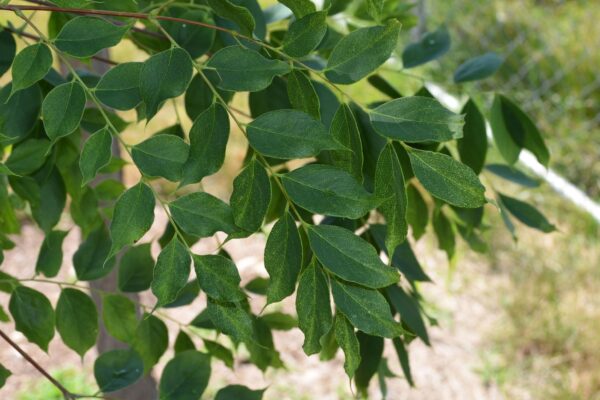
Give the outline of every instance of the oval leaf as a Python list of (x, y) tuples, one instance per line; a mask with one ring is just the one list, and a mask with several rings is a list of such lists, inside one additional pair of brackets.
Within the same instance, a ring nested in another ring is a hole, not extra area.
[(187, 234), (199, 237), (208, 237), (213, 235), (218, 231), (222, 231), (226, 233), (231, 233), (237, 230), (235, 226), (230, 206), (219, 199), (205, 192), (196, 192), (179, 198), (169, 204), (169, 208), (175, 221), (181, 228)]
[(140, 87), (140, 74), (144, 63), (137, 62), (121, 63), (114, 67), (104, 74), (98, 83), (95, 88), (95, 95), (101, 102), (110, 107), (119, 110), (129, 110), (134, 108), (141, 102)]
[(254, 157), (235, 179), (233, 183), (233, 190), (230, 201), (234, 219), (236, 225), (248, 232), (255, 232), (259, 230), (262, 225), (265, 216), (271, 199), (271, 186), (269, 177), (265, 169)]
[(72, 19), (65, 24), (57, 36), (54, 41), (55, 46), (60, 50), (72, 56), (82, 58), (91, 57), (103, 49), (117, 45), (129, 28), (129, 25), (117, 26), (101, 18), (85, 16), (80, 16)]
[(87, 184), (94, 179), (100, 170), (109, 164), (112, 154), (112, 137), (108, 128), (103, 128), (90, 136), (84, 144), (80, 157), (79, 164), (82, 176), (82, 186)]
[(100, 391), (106, 393), (113, 392), (131, 385), (141, 378), (144, 371), (143, 362), (141, 358), (135, 351), (129, 350), (114, 350), (101, 354), (96, 360), (94, 366), (94, 375)]
[(56, 328), (65, 344), (83, 357), (87, 351), (95, 345), (98, 334), (98, 316), (95, 304), (89, 296), (82, 291), (70, 288), (66, 288), (61, 291), (59, 299), (56, 306)]
[(55, 315), (50, 302), (45, 295), (33, 289), (22, 286), (17, 286), (13, 291), (10, 298), (9, 309), (15, 323), (16, 330), (24, 334), (29, 341), (36, 344), (47, 353), (48, 345), (54, 336), (55, 324)]
[(189, 350), (180, 353), (167, 363), (162, 374), (159, 385), (159, 395), (161, 400), (198, 400), (207, 387), (211, 372), (210, 357), (197, 351)]
[(44, 43), (37, 43), (23, 49), (15, 58), (12, 65), (12, 93), (31, 86), (45, 77), (52, 67), (53, 58), (50, 49)]
[(42, 115), (45, 131), (49, 138), (54, 142), (58, 139), (71, 133), (77, 129), (82, 119), (86, 101), (86, 95), (84, 90), (78, 82), (73, 81), (56, 87), (49, 92), (42, 104)]
[(457, 83), (484, 79), (494, 74), (501, 66), (504, 61), (504, 59), (495, 53), (489, 52), (483, 55), (469, 59), (457, 68), (454, 74), (454, 82)]
[(143, 174), (150, 177), (162, 177), (173, 182), (181, 180), (183, 166), (186, 162), (189, 154), (189, 146), (180, 138), (174, 135), (157, 135), (152, 137), (137, 145), (133, 146), (132, 151), (132, 157), (135, 163)]
[(152, 283), (152, 292), (157, 298), (157, 307), (170, 303), (177, 299), (177, 296), (187, 283), (190, 272), (190, 258), (187, 247), (179, 241), (178, 237), (174, 237), (171, 241), (161, 252), (158, 257), (154, 271), (154, 277)]
[(195, 271), (200, 288), (209, 296), (215, 300), (229, 302), (236, 302), (245, 299), (245, 295), (239, 287), (241, 279), (239, 273), (235, 264), (229, 259), (220, 255), (206, 255), (202, 256), (194, 255), (194, 261)]

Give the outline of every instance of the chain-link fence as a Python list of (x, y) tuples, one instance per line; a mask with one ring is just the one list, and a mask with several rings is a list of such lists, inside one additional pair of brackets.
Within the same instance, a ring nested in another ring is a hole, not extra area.
[[(568, 0), (495, 0), (491, 1), (465, 0), (418, 0), (420, 17), (430, 31), (445, 23), (452, 34), (452, 50), (435, 65), (428, 67), (427, 72), (447, 82), (446, 89), (454, 94), (463, 91), (499, 91), (510, 94), (534, 118), (548, 142), (553, 156), (551, 166), (597, 201), (600, 197), (600, 81), (600, 53), (598, 49), (600, 37), (600, 2)], [(467, 59), (489, 51), (495, 51), (506, 59), (502, 67), (492, 78), (461, 87), (452, 84), (450, 71)]]

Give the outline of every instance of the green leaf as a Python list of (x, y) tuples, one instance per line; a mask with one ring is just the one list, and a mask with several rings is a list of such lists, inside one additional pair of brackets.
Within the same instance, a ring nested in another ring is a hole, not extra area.
[(9, 310), (15, 322), (15, 329), (24, 334), (29, 341), (38, 345), (43, 351), (47, 352), (49, 343), (54, 336), (55, 322), (55, 316), (50, 302), (44, 294), (30, 288), (22, 286), (17, 286), (13, 291), (10, 298), (9, 306)]
[(210, 359), (207, 355), (194, 350), (190, 350), (178, 354), (171, 360), (166, 365), (160, 379), (159, 388), (159, 395), (161, 400), (198, 400), (207, 387), (211, 372)]
[(49, 92), (42, 104), (42, 116), (46, 133), (53, 143), (60, 138), (68, 135), (77, 129), (82, 119), (86, 101), (86, 95), (84, 90), (78, 82), (74, 81), (56, 87)]
[(176, 355), (185, 351), (191, 350), (195, 350), (195, 346), (193, 341), (188, 334), (187, 334), (182, 330), (180, 330), (174, 344), (173, 348)]
[(415, 240), (419, 240), (425, 232), (429, 221), (429, 210), (427, 205), (420, 192), (412, 183), (407, 186), (407, 197), (408, 201), (407, 212), (407, 220), (412, 229), (412, 233)]
[(209, 237), (213, 235), (218, 231), (222, 231), (229, 234), (237, 230), (234, 223), (231, 208), (221, 200), (205, 192), (195, 192), (179, 198), (169, 204), (169, 208), (175, 221), (185, 233), (200, 237)]
[(229, 117), (224, 107), (218, 103), (215, 103), (200, 114), (194, 122), (189, 132), (190, 142), (189, 156), (183, 167), (181, 185), (199, 182), (206, 176), (212, 175), (220, 169), (223, 164), (225, 158), (226, 148), (230, 132)]
[(117, 65), (104, 74), (98, 83), (95, 88), (95, 95), (102, 103), (112, 108), (123, 111), (132, 109), (139, 105), (142, 100), (140, 93), (140, 76), (143, 65), (141, 62), (129, 62)]
[(141, 238), (150, 228), (154, 220), (154, 211), (155, 201), (152, 189), (142, 182), (140, 182), (126, 191), (117, 200), (110, 228), (110, 233), (112, 241), (112, 245), (107, 259), (111, 258), (119, 252), (124, 246), (131, 245)]
[(148, 243), (129, 248), (122, 256), (119, 263), (118, 280), (118, 288), (123, 292), (140, 292), (146, 290), (150, 287), (153, 278), (154, 260), (151, 254), (151, 245)]
[(316, 120), (320, 120), (320, 103), (319, 98), (309, 78), (304, 73), (294, 70), (288, 75), (287, 90), (291, 105), (296, 109), (304, 112), (312, 117)]
[(12, 65), (12, 94), (22, 89), (28, 88), (40, 80), (44, 78), (51, 68), (53, 60), (50, 49), (44, 43), (37, 43), (24, 48), (15, 58)]
[(457, 146), (461, 161), (472, 169), (477, 175), (482, 171), (485, 162), (488, 144), (487, 139), (485, 120), (474, 101), (471, 98), (465, 105), (461, 112), (465, 117), (465, 124), (463, 128), (463, 137), (457, 141)]
[(427, 97), (412, 96), (392, 100), (370, 111), (370, 118), (374, 129), (381, 135), (390, 139), (411, 142), (443, 142), (463, 137), (462, 129), (464, 122), (463, 116), (455, 114), (444, 107), (435, 99)]
[(416, 299), (407, 294), (401, 287), (395, 286), (390, 286), (386, 291), (392, 305), (399, 314), (402, 321), (428, 345), (430, 345), (428, 334), (423, 319), (419, 305)]
[(235, 179), (233, 183), (233, 190), (230, 201), (234, 220), (236, 225), (248, 232), (255, 232), (259, 230), (262, 225), (265, 216), (271, 199), (271, 186), (269, 177), (264, 167), (254, 157)]
[(14, 59), (16, 51), (16, 43), (11, 32), (5, 29), (0, 29), (0, 77), (9, 70)]
[(290, 25), (283, 42), (283, 50), (289, 55), (293, 57), (302, 57), (307, 55), (312, 51), (317, 48), (325, 36), (327, 29), (326, 19), (327, 15), (326, 10), (305, 15), (292, 23)]
[[(0, 365), (0, 389), (4, 386), (7, 380), (12, 374), (12, 372), (6, 368), (1, 364)], [(2, 33), (1, 31), (0, 34)], [(1, 46), (0, 48), (1, 50)]]
[(321, 153), (320, 157), (325, 161), (344, 170), (352, 175), (359, 183), (363, 181), (363, 151), (361, 139), (357, 124), (352, 111), (348, 105), (342, 103), (336, 112), (330, 127), (330, 135), (338, 142), (346, 148), (346, 150), (328, 151)]
[(540, 186), (540, 181), (532, 177), (513, 167), (507, 165), (499, 164), (487, 164), (486, 169), (498, 176), (504, 179), (522, 186), (529, 188), (535, 188)]
[(104, 49), (117, 45), (129, 28), (129, 25), (117, 26), (101, 18), (84, 16), (74, 18), (66, 23), (54, 40), (54, 45), (61, 51), (75, 57), (84, 58), (90, 57)]
[(296, 307), (298, 318), (298, 324), (305, 337), (303, 348), (307, 355), (318, 353), (321, 349), (320, 339), (329, 332), (332, 323), (332, 319), (329, 289), (326, 276), (317, 262), (314, 258), (301, 274), (297, 294), (296, 303)]
[(356, 370), (360, 364), (361, 360), (360, 351), (360, 347), (354, 328), (343, 314), (337, 313), (335, 317), (334, 325), (335, 327), (335, 337), (337, 342), (344, 352), (345, 356), (344, 368), (349, 378), (352, 379)]
[(336, 167), (320, 164), (310, 164), (283, 175), (281, 179), (287, 193), (294, 203), (314, 213), (353, 219), (360, 218), (376, 207), (380, 202), (375, 196), (368, 192), (348, 173)]
[(171, 241), (161, 252), (158, 257), (154, 271), (154, 277), (152, 281), (152, 292), (157, 298), (157, 307), (170, 303), (176, 300), (178, 295), (187, 283), (190, 272), (190, 264), (191, 262), (187, 247), (179, 241), (176, 235)]
[(484, 79), (492, 75), (500, 68), (504, 61), (505, 60), (494, 52), (488, 52), (486, 54), (469, 59), (457, 68), (454, 74), (454, 82), (457, 83)]
[(141, 97), (145, 105), (146, 118), (149, 120), (155, 115), (163, 102), (168, 99), (176, 97), (184, 93), (188, 87), (192, 77), (193, 69), (192, 61), (186, 51), (179, 48), (173, 48), (154, 55), (145, 61), (140, 72), (140, 85), (139, 89)]
[(216, 342), (204, 339), (203, 341), (206, 348), (210, 355), (224, 362), (224, 364), (230, 368), (233, 368), (234, 364), (234, 360), (232, 352), (227, 348)]
[(459, 207), (470, 208), (476, 208), (482, 206), (486, 201), (484, 196), (485, 188), (471, 169), (465, 165), (444, 154), (414, 149), (410, 149), (409, 154), (412, 167), (416, 176), (427, 191), (436, 197), (448, 203)]
[(409, 360), (408, 353), (401, 338), (394, 338), (393, 341), (394, 347), (398, 356), (403, 372), (410, 386), (414, 388), (414, 383), (410, 366)]
[(132, 348), (141, 356), (144, 366), (144, 372), (148, 373), (152, 368), (160, 359), (167, 349), (169, 343), (167, 327), (163, 321), (153, 315), (144, 314), (135, 332), (135, 336), (132, 343)]
[(198, 284), (196, 280), (192, 280), (187, 283), (179, 293), (176, 300), (171, 303), (167, 304), (162, 307), (167, 308), (174, 308), (183, 306), (188, 305), (194, 301), (198, 297), (200, 289)]
[(525, 148), (532, 152), (541, 164), (547, 166), (549, 159), (549, 152), (539, 131), (533, 122), (513, 101), (502, 95), (497, 95), (494, 100), (491, 111), (490, 122), (494, 136), (494, 140), (503, 158), (510, 164), (514, 164), (518, 159), (521, 149)]
[(441, 57), (450, 49), (451, 41), (447, 27), (443, 25), (435, 31), (425, 34), (418, 42), (408, 45), (402, 53), (402, 59), (404, 68), (412, 68), (431, 61)]
[(98, 279), (110, 273), (115, 263), (115, 259), (112, 257), (108, 258), (111, 246), (110, 236), (103, 224), (99, 228), (90, 233), (88, 237), (83, 241), (73, 256), (73, 264), (78, 280), (89, 281)]
[(270, 277), (270, 281), (267, 291), (267, 302), (268, 304), (280, 301), (292, 294), (294, 292), (302, 264), (303, 258), (301, 241), (295, 221), (289, 212), (286, 212), (275, 224), (268, 237), (264, 253), (264, 265)]
[(101, 169), (108, 165), (111, 159), (112, 153), (112, 137), (109, 129), (105, 127), (91, 135), (84, 144), (80, 157), (79, 164), (82, 176), (82, 186), (87, 184), (93, 180)]
[(32, 173), (39, 169), (44, 165), (51, 147), (51, 143), (46, 139), (28, 139), (14, 146), (6, 162), (6, 167), (16, 175), (27, 175)]
[(234, 340), (248, 343), (252, 343), (256, 341), (255, 336), (254, 322), (251, 316), (239, 304), (217, 302), (209, 297), (208, 302), (207, 311), (210, 319), (216, 328), (225, 334), (231, 336)]
[(132, 148), (132, 157), (135, 163), (143, 174), (150, 177), (163, 177), (168, 180), (176, 182), (181, 179), (183, 167), (188, 158), (189, 152), (189, 146), (179, 137), (172, 135), (159, 135), (153, 136)]
[(212, 56), (207, 64), (207, 67), (214, 68), (221, 79), (218, 85), (221, 89), (235, 91), (245, 91), (254, 92), (262, 90), (269, 86), (275, 76), (286, 74), (291, 71), (290, 65), (282, 61), (278, 60), (268, 59), (257, 52), (240, 46), (230, 46), (220, 50)]
[(406, 216), (407, 212), (408, 203), (402, 167), (392, 144), (388, 143), (383, 149), (377, 162), (375, 177), (375, 195), (384, 201), (378, 208), (381, 214), (385, 217), (387, 230), (386, 235), (386, 245), (389, 254), (393, 254), (397, 246), (405, 240), (408, 232), (408, 225)]
[(441, 209), (436, 209), (433, 214), (432, 224), (438, 241), (438, 248), (446, 252), (449, 260), (453, 258), (456, 248), (456, 243), (454, 225), (446, 216)]
[(207, 295), (216, 300), (226, 302), (237, 302), (245, 299), (245, 295), (240, 288), (240, 283), (241, 279), (236, 266), (230, 259), (220, 255), (205, 255), (201, 256), (195, 255), (193, 258), (197, 279), (200, 287)]
[(308, 234), (311, 248), (320, 262), (328, 270), (337, 276), (347, 281), (356, 283), (371, 288), (381, 288), (399, 281), (399, 273), (393, 268), (385, 265), (381, 260), (375, 249), (368, 243), (349, 230), (336, 226), (321, 225), (309, 227)]
[(83, 357), (87, 351), (95, 345), (98, 334), (98, 316), (95, 304), (91, 298), (82, 291), (70, 288), (66, 288), (61, 291), (59, 299), (56, 306), (56, 328), (65, 344)]
[(238, 385), (229, 385), (219, 390), (215, 396), (215, 400), (261, 400), (266, 389), (258, 390), (252, 390), (244, 386)]
[(26, 89), (20, 91), (11, 96), (12, 85), (8, 83), (0, 92), (0, 122), (0, 144), (14, 143), (24, 138), (31, 132), (38, 120), (39, 115), (42, 102), (42, 94), (39, 85), (34, 85)]
[(301, 18), (306, 15), (315, 12), (316, 10), (315, 4), (310, 0), (278, 0), (278, 2), (284, 5), (291, 10), (296, 18)]
[(333, 296), (338, 311), (342, 312), (357, 329), (371, 335), (393, 338), (398, 336), (404, 332), (400, 324), (393, 319), (389, 306), (384, 296), (378, 291), (340, 282), (336, 280), (331, 280)]
[(323, 124), (303, 112), (295, 110), (277, 110), (263, 114), (251, 122), (247, 128), (248, 139), (252, 147), (258, 152), (266, 156), (282, 159), (302, 158), (315, 156), (324, 150), (347, 150), (328, 134)]
[(529, 204), (514, 198), (499, 193), (499, 196), (503, 206), (517, 219), (524, 224), (532, 228), (548, 233), (555, 231), (556, 227), (547, 220), (545, 216), (534, 207)]
[[(189, 24), (183, 24), (178, 21), (160, 21), (161, 24), (178, 45), (188, 52), (194, 60), (209, 51), (213, 44), (216, 34), (216, 30), (206, 27)], [(166, 15), (172, 17), (195, 21), (202, 24), (215, 25), (213, 15), (209, 10), (201, 9), (188, 10), (184, 7), (177, 6), (173, 7), (169, 7)]]
[(63, 254), (62, 247), (64, 239), (68, 233), (68, 231), (53, 230), (46, 235), (42, 244), (40, 250), (36, 264), (36, 273), (41, 273), (47, 277), (55, 277), (58, 273), (62, 264), (63, 258)]
[(393, 50), (396, 46), (401, 24), (395, 20), (391, 20), (384, 26), (379, 26), (364, 28), (360, 28), (352, 32), (339, 41), (333, 50), (329, 58), (325, 74), (328, 79), (333, 83), (348, 84), (356, 82), (368, 75), (389, 59)]
[(31, 204), (32, 216), (40, 228), (46, 233), (50, 231), (59, 221), (66, 204), (66, 190), (64, 181), (57, 168), (53, 167), (45, 179), (39, 186), (39, 199), (44, 199), (38, 203)]
[(100, 391), (106, 393), (113, 392), (131, 385), (141, 378), (144, 371), (143, 362), (139, 355), (134, 350), (113, 350), (101, 354), (96, 360), (94, 364), (94, 375)]
[(382, 338), (370, 335), (359, 331), (357, 335), (359, 341), (361, 361), (359, 366), (356, 371), (354, 380), (359, 396), (366, 398), (370, 380), (378, 372), (382, 359), (384, 347), (384, 341)]
[(122, 342), (129, 343), (133, 341), (138, 324), (136, 313), (136, 306), (130, 299), (122, 295), (114, 294), (108, 294), (103, 297), (102, 310), (102, 314), (104, 324), (109, 334)]
[[(208, 81), (226, 103), (232, 99), (234, 92), (222, 90), (217, 88), (216, 87), (220, 79), (217, 73), (213, 70), (203, 70), (203, 75), (196, 74), (192, 80), (185, 94), (185, 106), (186, 112), (192, 121), (196, 120), (198, 116), (210, 107), (216, 104), (221, 104), (215, 102), (216, 97), (208, 83)], [(226, 124), (230, 124), (228, 120)]]
[(208, 3), (215, 13), (221, 17), (232, 21), (238, 25), (244, 35), (251, 37), (255, 28), (255, 19), (247, 8), (233, 3), (229, 0), (208, 0)]
[(289, 331), (298, 326), (297, 319), (290, 315), (280, 312), (274, 312), (262, 315), (261, 320), (271, 329), (276, 330)]

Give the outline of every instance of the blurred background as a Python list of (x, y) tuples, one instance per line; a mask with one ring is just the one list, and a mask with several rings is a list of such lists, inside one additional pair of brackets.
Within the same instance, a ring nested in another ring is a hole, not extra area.
[[(399, 377), (387, 383), (387, 399), (600, 399), (600, 227), (592, 217), (543, 183), (538, 188), (528, 189), (498, 180), (504, 191), (535, 204), (559, 230), (549, 235), (518, 225), (516, 242), (504, 227), (498, 213), (486, 220), (488, 254), (475, 254), (462, 243), (450, 264), (431, 234), (417, 244), (417, 257), (434, 282), (422, 285), (428, 313), (438, 322), (431, 330), (432, 348), (414, 342), (409, 349), (416, 388), (408, 388), (395, 357), (390, 357), (388, 368)], [(381, 72), (404, 94), (416, 93), (426, 80), (436, 82), (446, 95), (459, 99), (478, 91), (479, 100), (488, 106), (493, 90), (512, 95), (537, 123), (551, 151), (550, 167), (598, 203), (600, 194), (600, 1), (588, 0), (408, 0), (400, 48), (445, 24), (451, 36), (452, 50), (438, 60), (410, 70)], [(323, 364), (315, 356), (308, 358), (301, 352), (302, 335), (298, 330), (278, 333), (274, 339), (288, 368), (263, 374), (241, 362), (233, 372), (217, 365), (211, 386), (228, 382), (243, 383), (255, 388), (269, 386), (265, 399), (352, 399), (340, 358)], [(89, 369), (94, 355), (87, 355), (84, 364), (55, 339), (48, 356), (28, 344), (16, 333), (15, 338), (76, 393), (94, 385)], [(0, 349), (0, 360), (14, 371), (0, 397), (20, 400), (61, 399), (57, 392), (4, 345)], [(451, 82), (453, 70), (465, 60), (492, 50), (505, 58), (502, 68), (491, 78), (459, 87)], [(204, 181), (206, 190), (227, 200), (232, 181), (244, 158), (246, 143), (240, 132), (233, 133), (224, 170)], [(179, 98), (147, 125), (132, 123), (125, 133), (126, 140), (134, 144), (153, 133), (180, 120), (186, 131), (191, 124)], [(23, 249), (38, 249), (43, 237), (31, 226), (26, 226), (15, 250), (7, 253), (4, 268), (17, 273), (35, 263), (37, 252)], [(233, 244), (228, 249), (242, 268), (244, 280), (264, 272), (262, 264), (262, 237), (247, 245)], [(117, 62), (143, 60), (145, 55), (128, 42), (110, 50), (110, 57)], [(70, 233), (65, 244), (65, 275), (69, 279), (70, 259), (80, 239), (77, 232)], [(351, 87), (364, 101), (381, 97), (367, 84)], [(180, 319), (188, 322), (200, 310), (198, 304), (177, 311)], [(248, 109), (246, 96), (237, 96), (233, 103), (242, 110)], [(377, 382), (373, 382), (371, 398), (382, 398)], [(146, 239), (160, 236), (162, 226), (156, 226)], [(17, 21), (7, 13), (0, 13), (0, 22)], [(36, 14), (35, 20), (44, 27), (47, 15)], [(121, 113), (123, 120), (135, 121), (134, 113)], [(279, 306), (286, 311), (293, 309), (293, 300)], [(277, 3), (273, 0), (259, 1), (266, 7)], [(132, 181), (137, 179), (132, 169), (127, 177)], [(165, 194), (175, 189), (165, 184)], [(484, 179), (496, 180), (491, 174)]]

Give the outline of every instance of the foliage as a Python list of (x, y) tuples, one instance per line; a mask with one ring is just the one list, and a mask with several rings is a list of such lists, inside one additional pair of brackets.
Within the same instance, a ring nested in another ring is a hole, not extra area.
[[(24, 13), (28, 7), (5, 5), (0, 10), (15, 12), (24, 22), (23, 30), (8, 26), (0, 36), (3, 66), (12, 64), (12, 81), (0, 91), (0, 142), (4, 156), (0, 169), (0, 243), (5, 250), (13, 245), (7, 235), (20, 232), (18, 211), (23, 210), (46, 234), (35, 271), (50, 278), (58, 273), (65, 233), (56, 229), (62, 214), (68, 211), (85, 236), (72, 260), (78, 281), (94, 281), (119, 268), (119, 289), (124, 292), (151, 290), (157, 301), (140, 320), (136, 314), (136, 304), (118, 292), (104, 293), (101, 319), (109, 334), (129, 347), (100, 354), (93, 366), (99, 390), (105, 394), (125, 388), (150, 372), (169, 349), (168, 331), (163, 319), (169, 308), (191, 303), (202, 291), (208, 303), (191, 324), (184, 324), (159, 383), (161, 399), (198, 399), (206, 388), (213, 356), (232, 367), (232, 348), (246, 346), (252, 363), (262, 370), (284, 367), (272, 338), (272, 328), (289, 324), (290, 316), (256, 315), (234, 262), (223, 248), (216, 254), (194, 254), (190, 247), (198, 241), (224, 231), (227, 242), (261, 234), (275, 221), (267, 240), (264, 262), (270, 279), (261, 292), (269, 305), (295, 294), (299, 327), (305, 335), (305, 354), (332, 354), (341, 346), (346, 358), (344, 368), (362, 395), (377, 372), (383, 382), (389, 375), (382, 353), (386, 342), (393, 342), (407, 379), (412, 382), (406, 347), (417, 338), (429, 344), (419, 282), (429, 280), (410, 248), (431, 221), (441, 247), (451, 259), (459, 236), (477, 251), (482, 250), (482, 220), (486, 203), (496, 204), (511, 231), (513, 218), (547, 233), (555, 228), (532, 206), (487, 188), (479, 180), (487, 149), (484, 112), (471, 100), (460, 115), (448, 110), (423, 88), (414, 96), (403, 96), (376, 72), (395, 53), (406, 7), (394, 1), (326, 1), (323, 11), (307, 0), (283, 1), (275, 9), (263, 10), (255, 0), (198, 1), (184, 4), (167, 1), (116, 1), (54, 0), (56, 6), (81, 8), (35, 7), (52, 13), (49, 39)], [(54, 308), (44, 294), (3, 273), (0, 289), (12, 294), (8, 308), (18, 330), (45, 351), (56, 330), (65, 344), (82, 357), (97, 340), (98, 322), (96, 307), (79, 283), (67, 284)], [(545, 164), (549, 156), (535, 123), (511, 100), (500, 95), (491, 117), (496, 143), (510, 165), (524, 148), (531, 151)], [(114, 111), (136, 110), (138, 120), (152, 120), (168, 100), (184, 97), (188, 116), (195, 122), (187, 134), (180, 126), (156, 133), (134, 146), (121, 135), (127, 125)], [(232, 121), (246, 135), (249, 145), (244, 167), (237, 176), (229, 203), (205, 192), (199, 182), (222, 167)], [(74, 59), (86, 61), (122, 41), (129, 41), (148, 53), (146, 61), (119, 64), (100, 77), (74, 68)], [(405, 66), (415, 66), (438, 58), (451, 48), (448, 32), (443, 28), (402, 51)], [(154, 223), (157, 207), (169, 216), (158, 258), (152, 261), (147, 244), (137, 244)], [(496, 71), (498, 58), (481, 56), (458, 68), (457, 82), (483, 78)], [(385, 103), (365, 104), (353, 99), (342, 85), (361, 84), (366, 80), (389, 97)], [(112, 151), (116, 141), (142, 177), (128, 189), (111, 178), (127, 164)], [(261, 398), (263, 392), (232, 385), (218, 392), (217, 398)], [(250, 116), (230, 105), (231, 99), (249, 92)], [(14, 40), (25, 31), (39, 41), (16, 53)], [(227, 335), (231, 342), (213, 342), (198, 333), (195, 326)], [(340, 26), (331, 16), (343, 12), (362, 22), (357, 26)], [(160, 193), (162, 178), (180, 185), (170, 196)], [(68, 70), (66, 77), (49, 67), (54, 59)], [(205, 351), (198, 351), (190, 335), (203, 341)]]

